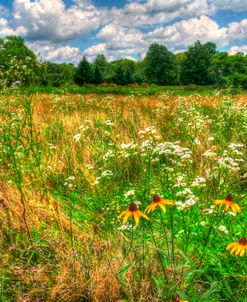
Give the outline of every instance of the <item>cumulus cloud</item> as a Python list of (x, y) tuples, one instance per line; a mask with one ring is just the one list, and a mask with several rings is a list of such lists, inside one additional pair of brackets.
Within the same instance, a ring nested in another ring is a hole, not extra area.
[(235, 45), (231, 47), (229, 51), (228, 51), (230, 55), (233, 55), (239, 52), (241, 52), (245, 54), (247, 54), (247, 45), (245, 45), (239, 46)]
[(12, 23), (15, 28), (22, 26), (26, 29), (27, 36), (32, 39), (56, 41), (63, 41), (75, 38), (96, 29), (100, 26), (102, 12), (89, 2), (80, 0), (76, 1), (75, 4), (67, 8), (62, 0), (54, 0), (50, 1), (44, 0), (37, 0), (33, 2), (30, 0), (15, 0), (13, 4), (13, 18)]
[(205, 0), (165, 0), (167, 1), (159, 0), (147, 0), (142, 2), (138, 1), (134, 1), (127, 4), (121, 9), (113, 8), (107, 15), (107, 19), (116, 22), (120, 25), (124, 26), (128, 26), (131, 24), (132, 27), (137, 27), (148, 26), (166, 23), (174, 19), (179, 18), (189, 18), (199, 16), (203, 14), (212, 14), (214, 11), (214, 7)]
[(185, 50), (187, 46), (198, 40), (204, 43), (210, 41), (215, 42), (219, 47), (224, 47), (235, 40), (242, 40), (247, 38), (247, 33), (246, 29), (247, 23), (247, 18), (239, 22), (230, 23), (227, 27), (221, 27), (212, 19), (206, 16), (202, 16), (198, 18), (193, 18), (177, 22), (169, 26), (162, 26), (148, 32), (144, 32), (138, 29), (124, 26), (114, 23), (106, 25), (97, 35), (98, 38), (104, 40), (104, 43), (94, 45), (85, 51), (91, 55), (93, 55), (104, 52), (111, 58), (117, 58), (123, 56), (142, 57), (151, 43), (156, 42), (166, 45), (171, 51), (181, 51)]
[(147, 36), (148, 40), (152, 41), (156, 40), (161, 42), (165, 44), (169, 47), (174, 50), (181, 48), (183, 49), (184, 47), (193, 43), (198, 40), (205, 42), (209, 41), (216, 42), (219, 46), (223, 46), (227, 45), (229, 36), (228, 35), (228, 28), (222, 28), (213, 20), (206, 16), (202, 16), (199, 18), (194, 18), (178, 22), (170, 26), (157, 28), (152, 32), (148, 33)]
[(229, 24), (229, 35), (231, 40), (247, 39), (247, 19), (243, 19), (241, 22), (233, 22)]
[(241, 0), (210, 0), (211, 4), (215, 6), (215, 9), (220, 10), (218, 9), (225, 10), (233, 10), (238, 12), (243, 11), (247, 11), (247, 1)]
[[(227, 45), (241, 45), (247, 37), (247, 19), (237, 22), (233, 22), (221, 28), (213, 18), (215, 12), (219, 9), (223, 10), (228, 9), (239, 12), (247, 10), (247, 1), (238, 0), (132, 0), (127, 2), (122, 8), (110, 7), (100, 8), (95, 6), (93, 0), (72, 0), (69, 5), (65, 6), (65, 0), (14, 0), (12, 10), (8, 10), (0, 4), (0, 38), (9, 35), (21, 35), (25, 37), (32, 49), (41, 54), (44, 59), (56, 62), (70, 62), (77, 63), (84, 53), (92, 60), (98, 53), (105, 53), (110, 60), (121, 57), (141, 58), (151, 43), (156, 42), (166, 45), (170, 50), (175, 51), (185, 50), (187, 46), (198, 40), (203, 42), (212, 41), (220, 47), (227, 47)], [(98, 30), (96, 35), (97, 43), (82, 51), (77, 47), (68, 46), (68, 41), (77, 38), (90, 38), (89, 33), (93, 33)]]
[(107, 50), (107, 44), (105, 43), (98, 43), (100, 44), (93, 45), (85, 50), (84, 53), (86, 56), (90, 56), (91, 57), (96, 56), (96, 55), (105, 53)]
[(34, 51), (42, 60), (55, 62), (56, 63), (64, 63), (64, 62), (77, 64), (81, 59), (82, 57), (82, 52), (79, 48), (75, 47), (71, 47), (70, 45), (64, 45), (52, 43), (42, 42), (27, 42), (28, 47)]
[(25, 36), (26, 34), (26, 30), (24, 26), (20, 26), (16, 27), (16, 29), (11, 28), (10, 24), (9, 26), (9, 21), (7, 19), (3, 18), (0, 17), (0, 37), (4, 38), (5, 37), (9, 35), (18, 35)]

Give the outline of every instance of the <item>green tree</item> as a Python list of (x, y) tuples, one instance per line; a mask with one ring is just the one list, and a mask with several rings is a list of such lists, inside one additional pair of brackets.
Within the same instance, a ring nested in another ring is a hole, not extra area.
[(123, 85), (132, 84), (134, 81), (134, 76), (136, 68), (136, 62), (132, 60), (128, 59), (120, 59), (112, 62), (111, 65), (113, 72), (112, 82), (119, 85)]
[(214, 56), (217, 52), (216, 50), (216, 46), (214, 43), (210, 42), (203, 44), (202, 45), (200, 41), (196, 41), (193, 45), (189, 46), (188, 50), (186, 53), (186, 57), (182, 64), (181, 69), (181, 79), (183, 84), (189, 84), (206, 85), (211, 84), (215, 82), (214, 74), (211, 63)]
[(215, 55), (212, 60), (212, 67), (214, 71), (216, 82), (218, 86), (223, 86), (246, 87), (247, 79), (247, 56), (242, 53), (238, 53), (234, 55), (230, 55), (226, 52), (222, 52)]
[(90, 63), (88, 62), (86, 57), (84, 56), (82, 60), (80, 62), (75, 72), (74, 79), (75, 83), (79, 85), (82, 85), (88, 83), (92, 83), (93, 81), (94, 76), (93, 73), (93, 69)]
[(147, 79), (150, 83), (154, 83), (160, 85), (176, 84), (177, 78), (178, 70), (175, 57), (165, 46), (155, 43), (151, 44), (144, 60), (145, 68), (145, 74)]
[(43, 72), (41, 78), (41, 84), (47, 86), (59, 87), (66, 84), (73, 83), (73, 79), (75, 71), (75, 68), (73, 64), (59, 64), (48, 62), (44, 63), (43, 64)]
[(105, 56), (103, 54), (99, 54), (96, 58), (93, 65), (94, 69), (94, 83), (99, 84), (105, 82), (107, 66), (108, 66), (108, 63)]
[(25, 45), (23, 38), (16, 36), (9, 36), (4, 39), (0, 39), (0, 77), (4, 85), (10, 86), (18, 82), (19, 85), (28, 85), (36, 83), (39, 72), (39, 63), (37, 59), (35, 54)]

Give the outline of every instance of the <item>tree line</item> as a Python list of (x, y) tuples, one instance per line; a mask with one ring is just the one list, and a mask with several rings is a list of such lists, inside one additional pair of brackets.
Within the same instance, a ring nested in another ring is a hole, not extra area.
[(240, 87), (247, 88), (247, 55), (240, 53), (234, 55), (230, 55), (226, 52), (218, 52), (216, 46), (213, 42), (202, 43), (198, 41), (188, 47), (186, 51), (174, 54), (167, 49), (166, 46), (156, 43), (151, 44), (143, 60), (139, 61), (130, 60), (125, 58), (112, 61), (108, 61), (103, 53), (98, 55), (93, 62), (89, 62), (85, 55), (77, 66), (70, 64), (58, 64), (51, 62), (44, 62), (37, 57), (26, 45), (22, 37), (10, 36), (0, 40), (0, 86), (20, 85), (27, 86), (36, 85), (57, 87), (74, 84), (81, 86), (85, 84), (113, 84), (120, 85), (139, 84), (174, 85), (187, 85), (191, 84), (200, 85), (214, 85), (220, 87)]

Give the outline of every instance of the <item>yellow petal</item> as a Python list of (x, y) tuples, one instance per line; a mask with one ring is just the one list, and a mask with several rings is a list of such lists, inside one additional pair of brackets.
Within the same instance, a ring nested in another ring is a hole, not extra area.
[(156, 206), (154, 203), (151, 203), (149, 206), (149, 211), (146, 213), (148, 214), (153, 211), (154, 211), (154, 210)]
[(131, 217), (132, 216), (132, 212), (128, 211), (130, 212), (127, 212), (125, 216), (124, 215), (123, 224), (127, 224), (126, 223), (130, 216)]
[(166, 199), (162, 199), (162, 202), (165, 204), (170, 205), (174, 205), (174, 201)]
[(240, 213), (241, 212), (241, 208), (238, 206), (239, 205), (235, 203), (235, 207), (237, 212)]
[(160, 208), (164, 211), (162, 212), (166, 213), (166, 207), (164, 205), (160, 205)]
[(126, 210), (122, 212), (118, 217), (121, 217), (125, 215), (128, 211)]
[(237, 212), (236, 208), (234, 204), (232, 204), (231, 207), (232, 210), (235, 214)]
[(149, 213), (150, 205), (148, 205), (144, 211), (145, 214), (146, 212)]
[(238, 248), (238, 244), (237, 244), (235, 245), (234, 246), (231, 250), (230, 253), (232, 255)]
[(149, 217), (140, 211), (138, 211), (139, 215), (143, 217), (148, 220), (150, 220)]
[(147, 212), (148, 215), (153, 209), (153, 205), (151, 204), (150, 203), (149, 208)]
[(230, 203), (227, 203), (226, 206), (225, 211), (228, 211), (230, 207)]
[(232, 248), (236, 243), (235, 242), (233, 243), (228, 244), (226, 250), (227, 248), (227, 250)]
[(245, 248), (242, 248), (241, 251), (240, 256), (242, 257), (245, 253)]
[(138, 213), (139, 212), (134, 212), (133, 216), (134, 215), (135, 222), (138, 227), (140, 220)]
[(236, 257), (239, 253), (240, 255), (241, 250), (242, 252), (242, 248), (243, 247), (239, 246), (235, 253)]
[(223, 200), (216, 200), (212, 203), (217, 204), (218, 204), (222, 203)]

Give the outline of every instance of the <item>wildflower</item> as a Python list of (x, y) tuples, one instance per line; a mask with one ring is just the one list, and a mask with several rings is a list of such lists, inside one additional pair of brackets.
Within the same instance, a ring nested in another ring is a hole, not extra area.
[(123, 220), (123, 224), (126, 224), (127, 220), (132, 216), (133, 216), (135, 221), (136, 225), (139, 225), (140, 218), (141, 216), (148, 220), (150, 219), (143, 213), (140, 210), (139, 211), (135, 202), (132, 202), (127, 210), (123, 211), (119, 216), (120, 217), (124, 216)]
[(239, 213), (241, 212), (241, 208), (233, 201), (232, 200), (232, 195), (230, 194), (228, 194), (224, 200), (216, 200), (215, 199), (214, 204), (216, 204), (220, 205), (220, 209), (224, 204), (226, 206), (225, 211), (228, 211), (230, 207), (231, 209), (234, 213)]
[(218, 227), (219, 231), (224, 232), (227, 234), (228, 234), (228, 230), (227, 229), (224, 225), (222, 225)]
[(79, 142), (81, 138), (81, 134), (77, 134), (73, 137), (75, 141), (75, 142)]
[(135, 194), (135, 190), (130, 190), (124, 194), (124, 198), (125, 196), (126, 198)]
[(166, 209), (165, 205), (173, 205), (174, 203), (173, 201), (166, 199), (161, 198), (158, 194), (156, 194), (153, 196), (153, 200), (152, 203), (148, 205), (144, 212), (149, 214), (150, 212), (155, 210), (158, 206), (159, 207), (164, 211), (162, 212), (166, 213)]
[(228, 244), (227, 248), (225, 249), (230, 250), (230, 254), (233, 255), (235, 252), (235, 256), (239, 256), (238, 255), (242, 257), (243, 255), (244, 257), (244, 255), (247, 250), (247, 239), (244, 237), (242, 238), (237, 242), (232, 243)]

